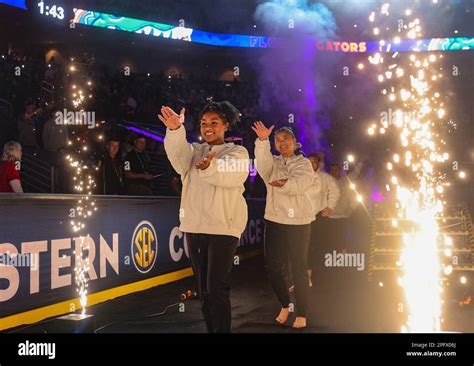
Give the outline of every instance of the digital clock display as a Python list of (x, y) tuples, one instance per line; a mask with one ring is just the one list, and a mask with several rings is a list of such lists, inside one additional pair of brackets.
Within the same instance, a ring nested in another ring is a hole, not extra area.
[(38, 2), (38, 6), (40, 14), (47, 16), (50, 16), (61, 20), (65, 18), (65, 13), (64, 8), (58, 5), (52, 4), (47, 4), (43, 1)]

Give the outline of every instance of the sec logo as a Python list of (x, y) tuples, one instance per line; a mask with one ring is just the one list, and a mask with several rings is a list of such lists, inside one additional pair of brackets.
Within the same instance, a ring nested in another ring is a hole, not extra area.
[(131, 244), (131, 252), (135, 268), (142, 273), (147, 273), (152, 269), (157, 256), (158, 246), (158, 239), (153, 225), (148, 221), (141, 221), (136, 227), (133, 234)]

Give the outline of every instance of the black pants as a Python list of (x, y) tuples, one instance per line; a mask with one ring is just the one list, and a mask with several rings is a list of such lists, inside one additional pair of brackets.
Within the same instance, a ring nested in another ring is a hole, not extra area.
[(329, 230), (331, 239), (331, 247), (338, 252), (348, 248), (347, 236), (348, 226), (348, 218), (330, 218), (330, 226)]
[(273, 289), (282, 307), (288, 307), (290, 304), (290, 298), (286, 281), (287, 267), (290, 262), (292, 278), (295, 286), (296, 309), (296, 315), (300, 317), (305, 317), (306, 313), (308, 292), (309, 287), (306, 269), (307, 252), (310, 238), (311, 228), (310, 224), (304, 225), (289, 225), (281, 224), (266, 220), (264, 238), (265, 264), (268, 275)]
[(324, 266), (326, 254), (332, 254), (334, 250), (340, 253), (343, 249), (347, 249), (347, 218), (341, 218), (337, 219), (325, 217), (318, 213), (316, 220), (311, 223), (311, 238), (308, 253), (308, 268), (310, 269), (320, 271)]
[(309, 247), (307, 255), (307, 268), (313, 270), (321, 269), (324, 265), (324, 256), (327, 251), (331, 248), (330, 228), (331, 224), (331, 219), (327, 217), (324, 217), (320, 214), (318, 214), (315, 220), (311, 223), (311, 235)]
[(231, 305), (229, 296), (230, 294), (230, 274), (239, 239), (232, 236), (203, 234), (185, 233), (189, 255), (194, 273), (197, 281), (198, 293), (201, 300), (202, 307), (202, 311), (209, 333), (229, 333), (231, 330)]

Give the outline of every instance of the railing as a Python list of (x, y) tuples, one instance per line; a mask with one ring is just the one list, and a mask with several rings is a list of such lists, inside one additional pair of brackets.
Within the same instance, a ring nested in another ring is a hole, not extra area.
[(23, 155), (21, 170), (23, 187), (26, 192), (37, 193), (55, 193), (55, 167), (47, 162), (45, 162), (40, 159), (33, 153), (25, 151)]
[(0, 108), (5, 108), (7, 111), (7, 113), (10, 117), (13, 113), (13, 108), (12, 104), (8, 101), (4, 99), (0, 98)]
[(50, 103), (53, 103), (55, 95), (54, 94), (54, 89), (55, 89), (54, 85), (50, 83), (45, 80), (42, 80), (41, 85), (41, 92), (42, 100), (47, 101)]

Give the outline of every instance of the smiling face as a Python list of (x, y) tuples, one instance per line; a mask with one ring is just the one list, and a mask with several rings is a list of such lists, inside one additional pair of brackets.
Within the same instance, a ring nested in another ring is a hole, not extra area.
[(217, 112), (207, 112), (202, 116), (200, 126), (201, 130), (201, 134), (205, 142), (211, 145), (216, 145), (224, 143), (224, 136), (230, 125), (222, 119)]
[(289, 133), (285, 131), (280, 131), (282, 132), (278, 132), (275, 136), (275, 145), (276, 149), (282, 156), (287, 157), (293, 156), (296, 144), (296, 139)]

